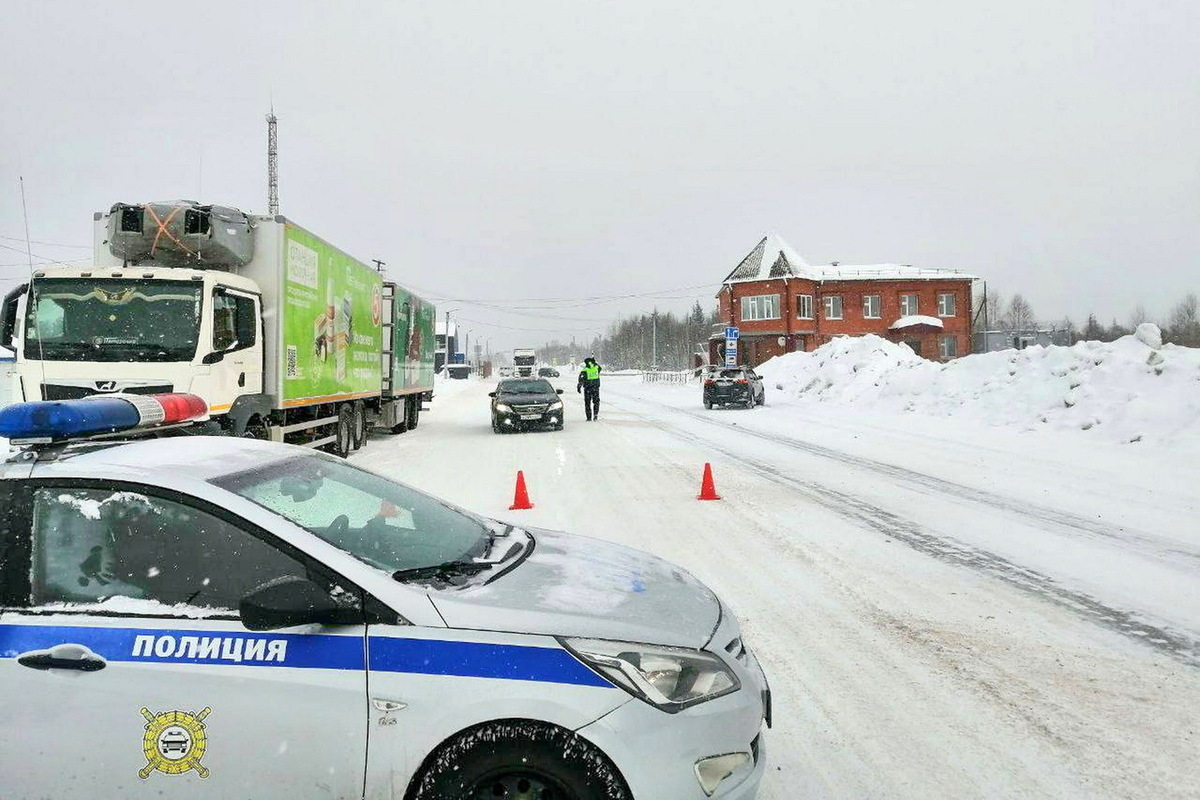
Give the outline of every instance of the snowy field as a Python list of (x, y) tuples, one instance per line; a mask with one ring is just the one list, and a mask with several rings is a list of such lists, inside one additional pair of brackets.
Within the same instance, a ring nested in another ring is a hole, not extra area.
[[(1092, 435), (1119, 427), (1112, 404), (1086, 432), (1062, 414), (1045, 423), (1028, 410), (1001, 420), (999, 399), (983, 417), (916, 400), (860, 352), (858, 371), (839, 356), (818, 369), (878, 373), (852, 397), (845, 377), (827, 382), (822, 400), (810, 385), (813, 365), (779, 364), (767, 367), (767, 406), (755, 410), (703, 410), (698, 386), (645, 385), (637, 376), (610, 376), (604, 383), (601, 421), (586, 423), (571, 379), (561, 379), (568, 410), (566, 431), (497, 436), (490, 430), (486, 381), (441, 382), (419, 429), (399, 437), (376, 436), (352, 460), (486, 514), (629, 544), (680, 563), (714, 588), (736, 609), (773, 685), (776, 724), (767, 741), (770, 768), (760, 797), (775, 800), (809, 797), (1197, 797), (1200, 775), (1200, 528), (1195, 524), (1200, 468), (1195, 433), (1178, 414), (1169, 425), (1129, 424), (1120, 435)], [(535, 509), (508, 512), (517, 469), (524, 469)], [(722, 502), (696, 502), (703, 463), (712, 462)], [(1094, 372), (1104, 366), (1056, 353), (1053, 371)], [(1009, 353), (981, 357), (995, 364), (958, 366), (1009, 376)], [(1131, 445), (1123, 432), (1138, 429), (1144, 438)], [(915, 387), (945, 378), (929, 373)], [(1148, 347), (1133, 352), (1145, 367)], [(1188, 353), (1166, 352), (1179, 365)], [(912, 377), (926, 366), (900, 367)]]

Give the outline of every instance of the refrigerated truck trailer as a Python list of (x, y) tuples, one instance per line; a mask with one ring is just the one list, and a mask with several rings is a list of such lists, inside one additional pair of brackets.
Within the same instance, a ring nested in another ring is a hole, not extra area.
[(0, 318), (0, 345), (14, 350), (18, 400), (68, 399), (109, 392), (148, 393), (179, 391), (200, 395), (208, 404), (211, 416), (203, 431), (324, 447), (343, 456), (362, 444), (372, 426), (397, 434), (418, 425), (422, 398), (433, 393), (434, 307), (284, 216), (252, 216), (233, 209), (183, 203), (116, 206), (94, 215), (94, 264), (89, 267), (50, 267), (34, 270), (31, 282), (8, 294)]
[(536, 359), (536, 351), (533, 349), (522, 348), (513, 350), (513, 361), (516, 373), (518, 377), (531, 377), (535, 375)]

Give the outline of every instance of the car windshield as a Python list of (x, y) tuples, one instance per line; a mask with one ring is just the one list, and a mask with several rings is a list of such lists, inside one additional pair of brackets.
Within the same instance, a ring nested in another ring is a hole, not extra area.
[(249, 471), (213, 479), (214, 484), (246, 498), (292, 522), (372, 566), (392, 572), (473, 559), (486, 554), (492, 536), (482, 520), (423, 493), (331, 457), (314, 453), (301, 455)]
[(30, 306), (26, 321), (26, 352), (31, 357), (49, 360), (103, 362), (146, 361), (189, 361), (196, 355), (201, 313), (201, 284), (197, 282), (120, 279), (41, 279), (34, 281)]
[(554, 391), (550, 384), (544, 380), (522, 380), (518, 381), (507, 381), (500, 384), (498, 391), (504, 394), (540, 394), (553, 393)]

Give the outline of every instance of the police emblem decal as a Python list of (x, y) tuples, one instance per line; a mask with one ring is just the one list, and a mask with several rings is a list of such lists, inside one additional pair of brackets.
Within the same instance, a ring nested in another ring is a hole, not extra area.
[(168, 775), (180, 775), (194, 769), (202, 779), (208, 777), (210, 771), (200, 763), (207, 749), (207, 738), (203, 721), (212, 710), (206, 706), (201, 712), (194, 713), (175, 710), (152, 714), (148, 708), (141, 708), (141, 714), (147, 721), (142, 741), (143, 753), (147, 760), (147, 765), (138, 772), (140, 779), (147, 780), (152, 772), (158, 771)]

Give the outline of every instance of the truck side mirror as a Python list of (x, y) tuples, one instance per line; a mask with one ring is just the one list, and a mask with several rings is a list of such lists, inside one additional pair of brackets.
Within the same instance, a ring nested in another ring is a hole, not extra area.
[(0, 307), (0, 345), (12, 349), (17, 323), (17, 313), (19, 300), (28, 290), (28, 284), (22, 284), (14, 289), (5, 296), (2, 307)]

